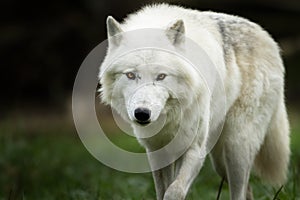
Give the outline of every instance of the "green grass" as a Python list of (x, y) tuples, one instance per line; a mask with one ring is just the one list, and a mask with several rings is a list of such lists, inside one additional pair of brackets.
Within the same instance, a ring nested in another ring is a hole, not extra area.
[[(56, 120), (52, 126), (47, 126), (50, 122), (46, 120), (45, 122), (39, 122), (33, 125), (23, 118), (6, 120), (0, 123), (0, 199), (69, 199), (128, 200), (155, 199), (155, 193), (152, 178), (150, 173), (142, 174), (134, 174), (119, 172), (103, 165), (89, 154), (82, 144), (72, 126), (65, 127)], [(280, 193), (277, 199), (284, 200), (300, 200), (300, 194), (300, 124), (294, 123), (291, 136), (292, 140), (292, 157), (289, 175), (289, 180)], [(211, 168), (210, 163), (208, 159), (204, 167), (192, 186), (187, 198), (188, 200), (205, 199), (216, 199), (219, 184), (221, 180)], [(267, 186), (262, 183), (255, 177), (251, 177), (251, 183), (255, 198), (261, 200), (273, 199), (277, 189)], [(109, 137), (117, 144), (123, 147), (128, 146), (139, 151), (141, 150), (132, 139), (125, 139), (116, 134)], [(227, 184), (224, 184), (221, 199), (229, 199), (228, 188)]]

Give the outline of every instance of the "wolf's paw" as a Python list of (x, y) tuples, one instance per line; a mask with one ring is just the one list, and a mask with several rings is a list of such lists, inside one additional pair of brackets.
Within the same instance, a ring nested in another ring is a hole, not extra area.
[(182, 186), (178, 181), (174, 181), (168, 188), (165, 193), (163, 200), (183, 200), (185, 199), (185, 195), (186, 195)]

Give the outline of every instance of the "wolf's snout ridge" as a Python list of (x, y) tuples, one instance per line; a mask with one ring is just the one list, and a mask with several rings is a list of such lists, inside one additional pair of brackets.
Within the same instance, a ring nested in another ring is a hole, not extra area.
[(134, 115), (138, 123), (144, 125), (150, 123), (150, 121), (151, 111), (149, 109), (145, 108), (138, 108), (134, 110)]

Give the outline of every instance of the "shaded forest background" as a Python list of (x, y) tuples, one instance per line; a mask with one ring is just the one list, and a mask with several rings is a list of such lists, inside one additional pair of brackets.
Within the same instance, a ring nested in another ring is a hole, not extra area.
[(286, 87), (287, 102), (292, 105), (299, 104), (300, 94), (300, 1), (294, 0), (242, 0), (204, 0), (166, 1), (144, 0), (135, 1), (125, 0), (121, 1), (113, 0), (64, 0), (40, 1), (2, 0), (0, 4), (1, 21), (0, 32), (0, 62), (1, 66), (0, 79), (1, 90), (0, 107), (0, 117), (11, 111), (17, 111), (29, 107), (40, 108), (44, 110), (63, 109), (71, 102), (71, 95), (74, 79), (82, 61), (92, 49), (106, 38), (106, 31), (105, 20), (108, 15), (112, 15), (120, 21), (129, 13), (137, 10), (145, 4), (157, 2), (169, 2), (196, 9), (217, 11), (242, 16), (256, 22), (266, 29), (280, 44), (287, 72)]

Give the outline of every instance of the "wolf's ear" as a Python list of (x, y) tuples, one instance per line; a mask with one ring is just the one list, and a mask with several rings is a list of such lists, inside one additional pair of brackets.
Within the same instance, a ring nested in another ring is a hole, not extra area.
[(172, 44), (177, 45), (182, 43), (183, 41), (184, 43), (185, 33), (185, 28), (183, 20), (179, 19), (179, 20), (174, 21), (169, 24), (167, 30), (166, 29), (166, 34), (169, 39), (172, 43)]
[(119, 23), (111, 16), (108, 16), (107, 19), (106, 24), (107, 22), (107, 32), (109, 43), (109, 45), (119, 45), (122, 38), (121, 39), (121, 35), (116, 35), (123, 32), (121, 28)]

